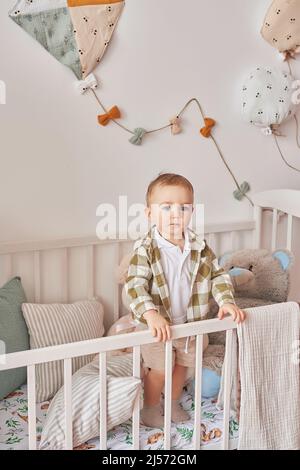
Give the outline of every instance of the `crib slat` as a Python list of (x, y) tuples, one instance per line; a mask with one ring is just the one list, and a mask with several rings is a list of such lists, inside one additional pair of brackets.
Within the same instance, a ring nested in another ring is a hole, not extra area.
[(234, 250), (235, 250), (236, 245), (236, 241), (237, 235), (236, 231), (232, 231), (231, 233), (230, 231), (230, 242), (231, 248), (229, 249)]
[(216, 234), (211, 232), (211, 233), (208, 234), (208, 244), (210, 248), (214, 251), (216, 251)]
[(64, 359), (64, 396), (65, 418), (65, 450), (73, 450), (73, 440), (72, 417), (72, 359)]
[(273, 209), (273, 213), (272, 228), (272, 237), (271, 248), (273, 252), (276, 248), (277, 238), (277, 231), (278, 217), (278, 213), (277, 209)]
[(104, 352), (99, 354), (99, 372), (100, 388), (99, 386), (100, 392), (100, 438), (100, 450), (107, 450), (107, 385), (106, 362), (106, 353)]
[[(139, 435), (140, 425), (139, 427), (140, 419), (140, 395), (139, 393), (135, 402), (133, 411), (132, 428), (133, 446), (133, 450), (139, 450)], [(135, 346), (133, 349), (133, 376), (139, 378), (140, 378), (140, 346)]]
[(27, 368), (27, 382), (28, 404), (28, 420), (29, 442), (29, 450), (36, 450), (36, 390), (35, 369), (35, 365), (28, 365)]
[(195, 407), (194, 435), (194, 450), (199, 450), (201, 447), (201, 402), (202, 394), (201, 396), (202, 384), (202, 374), (203, 352), (203, 335), (197, 335), (196, 340), (196, 353), (195, 376), (195, 395), (194, 399)]
[(41, 299), (41, 274), (40, 257), (40, 253), (41, 252), (38, 251), (34, 252), (34, 291), (35, 301), (36, 303), (40, 303)]
[(94, 247), (95, 246), (91, 245), (87, 247), (87, 298), (90, 299), (94, 297), (95, 287), (95, 281), (94, 276), (95, 278), (95, 274), (94, 267), (95, 269), (94, 262)]
[(286, 248), (289, 250), (291, 250), (292, 244), (292, 238), (293, 220), (293, 216), (290, 214), (288, 214), (287, 231), (287, 237)]
[(223, 422), (223, 439), (222, 446), (224, 450), (228, 450), (229, 444), (229, 430), (230, 408), (231, 382), (231, 376), (232, 348), (233, 330), (226, 330), (226, 345), (225, 360), (224, 383), (224, 408), (223, 413), (224, 411)]
[(169, 451), (171, 443), (170, 441), (171, 423), (171, 411), (172, 389), (172, 340), (165, 342), (165, 383), (164, 406), (164, 449)]
[(63, 249), (62, 258), (62, 294), (63, 300), (64, 302), (68, 302), (69, 298), (69, 294), (68, 283), (69, 282), (68, 275), (68, 248), (64, 248), (66, 249)]
[(256, 249), (260, 248), (261, 237), (262, 219), (262, 208), (258, 206), (254, 206), (254, 213), (255, 227), (253, 241), (253, 248)]
[[(119, 312), (120, 307), (119, 302), (119, 285), (116, 279), (114, 279), (114, 283), (113, 302), (113, 307), (114, 321), (118, 320), (120, 316), (120, 310)], [(120, 261), (120, 244), (116, 242), (114, 249), (114, 263), (113, 267), (114, 269), (114, 273), (115, 273)]]

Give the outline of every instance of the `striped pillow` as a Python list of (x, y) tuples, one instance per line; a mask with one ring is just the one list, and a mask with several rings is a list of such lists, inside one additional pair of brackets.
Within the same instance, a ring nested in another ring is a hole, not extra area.
[[(104, 336), (103, 316), (104, 314), (102, 305), (95, 300), (88, 300), (76, 302), (72, 304), (40, 304), (22, 303), (22, 311), (29, 331), (30, 343), (30, 349), (40, 348), (98, 338)], [(36, 398), (37, 402), (45, 401), (51, 398), (63, 384), (63, 361), (54, 361), (36, 366)], [(89, 355), (72, 359), (72, 371), (73, 373), (94, 359), (94, 355)]]
[[(73, 446), (76, 447), (89, 440), (99, 436), (99, 415), (100, 411), (99, 400), (100, 396), (99, 377), (99, 362), (97, 356), (92, 362), (76, 372), (72, 378), (72, 411), (73, 433)], [(132, 355), (125, 355), (108, 358), (107, 363), (107, 431), (126, 421), (132, 416), (134, 403), (141, 390), (141, 380), (132, 376)], [(65, 441), (64, 387), (62, 387), (51, 402), (44, 425), (41, 437), (40, 446), (40, 450), (64, 450)]]

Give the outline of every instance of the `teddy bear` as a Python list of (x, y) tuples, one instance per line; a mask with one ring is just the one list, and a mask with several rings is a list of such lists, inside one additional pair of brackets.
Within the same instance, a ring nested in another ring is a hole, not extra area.
[[(266, 249), (245, 249), (226, 253), (219, 258), (219, 264), (225, 271), (229, 273), (234, 289), (234, 295), (236, 303), (241, 309), (266, 305), (277, 303), (286, 302), (288, 298), (290, 283), (289, 273), (294, 261), (294, 256), (289, 250), (283, 249), (279, 249), (272, 252)], [(223, 332), (209, 334), (210, 344), (225, 344), (225, 333)], [(210, 299), (209, 318), (216, 318), (219, 308), (213, 298)]]

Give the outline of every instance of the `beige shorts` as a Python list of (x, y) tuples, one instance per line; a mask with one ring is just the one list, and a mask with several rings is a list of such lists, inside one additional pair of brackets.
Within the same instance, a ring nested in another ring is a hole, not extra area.
[[(195, 367), (195, 353), (196, 349), (195, 345), (196, 343), (195, 338), (190, 338), (188, 346), (188, 352), (185, 352), (186, 338), (179, 338), (172, 341), (172, 367), (173, 369), (175, 364), (187, 367)], [(141, 346), (141, 352), (145, 367), (161, 371), (165, 370), (165, 342), (156, 342), (158, 343), (149, 344)]]
[[(176, 363), (177, 364), (186, 367), (195, 367), (195, 360), (196, 346), (195, 335), (189, 338), (187, 350), (185, 353), (186, 347), (186, 338), (180, 338), (172, 341), (172, 369)], [(145, 367), (161, 371), (165, 370), (165, 342), (157, 342), (151, 344), (141, 345), (141, 353)], [(137, 330), (149, 329), (146, 325), (142, 324), (137, 327)], [(204, 349), (207, 347), (208, 339), (204, 338)]]

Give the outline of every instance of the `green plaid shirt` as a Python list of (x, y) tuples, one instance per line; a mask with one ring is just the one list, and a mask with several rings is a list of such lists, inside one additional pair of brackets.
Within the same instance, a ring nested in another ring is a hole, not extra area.
[[(136, 241), (133, 254), (129, 266), (125, 285), (126, 293), (129, 298), (131, 310), (134, 318), (145, 323), (143, 315), (146, 311), (153, 309), (157, 310), (172, 323), (172, 316), (169, 289), (163, 271), (160, 252), (154, 234), (154, 226), (144, 237)], [(212, 296), (220, 307), (225, 303), (235, 303), (233, 294), (234, 290), (230, 277), (219, 265), (215, 254), (207, 244), (205, 239), (201, 239), (193, 230), (187, 229), (188, 236), (191, 244), (190, 263), (191, 287), (191, 294), (187, 310), (187, 322), (202, 320), (206, 318), (209, 311), (209, 301)]]

